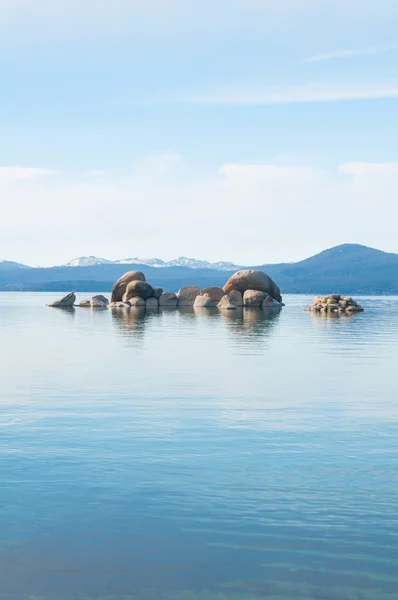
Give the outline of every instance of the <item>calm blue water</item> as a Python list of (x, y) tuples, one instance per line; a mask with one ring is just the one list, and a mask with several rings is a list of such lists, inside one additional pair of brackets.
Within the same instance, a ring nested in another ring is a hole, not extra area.
[(212, 311), (147, 313), (76, 309), (75, 313), (43, 307), (52, 294), (0, 294), (0, 600), (238, 600), (279, 599), (397, 600), (398, 588), (398, 298), (361, 298), (366, 311), (352, 317), (328, 317), (302, 312), (310, 297), (288, 296), (282, 314), (255, 310), (223, 314)]

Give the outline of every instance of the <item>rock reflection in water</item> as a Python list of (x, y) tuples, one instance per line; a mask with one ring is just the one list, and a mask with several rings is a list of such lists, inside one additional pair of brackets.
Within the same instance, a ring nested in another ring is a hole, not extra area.
[(267, 335), (278, 321), (281, 314), (281, 310), (275, 309), (252, 308), (248, 309), (243, 308), (229, 311), (221, 311), (216, 308), (203, 308), (182, 307), (172, 310), (146, 310), (143, 308), (130, 308), (112, 309), (112, 318), (117, 328), (125, 332), (137, 334), (143, 334), (145, 328), (152, 319), (172, 318), (176, 318), (176, 327), (178, 319), (194, 322), (203, 320), (208, 323), (211, 319), (221, 320), (227, 325), (229, 330), (235, 335), (249, 337), (247, 336), (259, 337)]
[(117, 326), (116, 327), (124, 333), (139, 335), (144, 335), (145, 323), (147, 316), (145, 308), (115, 308), (111, 309), (113, 323)]
[(281, 309), (274, 309), (253, 308), (249, 309), (241, 309), (225, 311), (222, 312), (222, 317), (230, 326), (231, 331), (236, 335), (242, 335), (245, 337), (260, 337), (268, 334), (277, 323), (281, 314)]

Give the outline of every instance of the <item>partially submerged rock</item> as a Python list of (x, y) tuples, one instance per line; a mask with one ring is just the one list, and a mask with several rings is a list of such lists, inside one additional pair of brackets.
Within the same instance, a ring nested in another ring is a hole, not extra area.
[(211, 286), (200, 290), (200, 295), (203, 296), (207, 294), (208, 295), (214, 300), (218, 303), (221, 299), (226, 293), (221, 287)]
[(86, 308), (91, 308), (91, 300), (82, 300), (78, 305), (79, 307)]
[(246, 308), (258, 308), (262, 306), (263, 301), (268, 295), (264, 292), (253, 290), (248, 290), (244, 292), (243, 299), (243, 306)]
[(90, 303), (91, 307), (96, 308), (105, 308), (109, 305), (109, 301), (105, 296), (101, 295), (96, 295), (91, 299)]
[(202, 294), (204, 295), (200, 295), (196, 296), (193, 307), (197, 308), (215, 308), (217, 305), (217, 301), (212, 298), (209, 294)]
[(264, 308), (281, 308), (284, 306), (283, 302), (279, 302), (267, 294), (263, 301), (261, 307)]
[(243, 305), (243, 295), (240, 291), (236, 290), (231, 290), (228, 295), (229, 302), (237, 307), (242, 307)]
[(224, 291), (228, 294), (233, 290), (237, 290), (243, 293), (249, 290), (260, 291), (268, 294), (278, 301), (282, 300), (279, 288), (276, 284), (267, 274), (262, 271), (256, 270), (240, 270), (230, 277), (224, 287)]
[(176, 308), (177, 306), (178, 299), (176, 294), (172, 292), (166, 292), (161, 295), (158, 301), (160, 307), (165, 308)]
[(338, 294), (332, 294), (324, 297), (320, 296), (314, 297), (313, 302), (309, 307), (304, 308), (304, 310), (322, 313), (346, 313), (363, 312), (364, 309), (351, 297), (347, 296), (342, 296)]
[(136, 296), (132, 298), (129, 301), (131, 307), (145, 307), (146, 305), (145, 301), (143, 298)]
[(157, 298), (151, 297), (146, 300), (145, 305), (147, 309), (156, 309), (160, 306), (159, 305)]
[(177, 295), (178, 301), (178, 306), (193, 306), (196, 298), (200, 292), (197, 286), (188, 286), (180, 289)]
[(230, 294), (223, 296), (219, 303), (218, 303), (217, 307), (222, 310), (235, 310), (239, 307), (236, 304), (232, 303), (231, 296)]
[(74, 292), (72, 292), (55, 301), (51, 302), (47, 304), (48, 307), (69, 308), (73, 307), (75, 303), (76, 299), (76, 296)]
[(123, 301), (122, 300), (128, 284), (133, 281), (140, 281), (144, 282), (146, 281), (145, 277), (143, 273), (139, 271), (129, 271), (119, 278), (112, 288), (111, 303)]

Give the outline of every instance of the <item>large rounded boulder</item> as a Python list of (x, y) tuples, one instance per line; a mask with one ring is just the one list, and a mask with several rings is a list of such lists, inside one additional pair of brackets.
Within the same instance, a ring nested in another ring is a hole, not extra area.
[(203, 289), (200, 291), (200, 295), (203, 296), (207, 294), (208, 295), (215, 301), (218, 303), (221, 299), (226, 293), (223, 289), (219, 287), (212, 286)]
[(137, 281), (146, 282), (145, 276), (142, 272), (138, 271), (129, 271), (119, 278), (114, 285), (112, 289), (111, 303), (116, 302), (122, 301), (123, 296), (126, 290), (128, 284), (133, 281)]
[(178, 306), (193, 306), (196, 298), (200, 293), (199, 289), (195, 286), (189, 286), (182, 288), (178, 291), (177, 295), (178, 299)]
[(146, 300), (152, 296), (153, 290), (152, 286), (143, 281), (135, 280), (128, 283), (126, 287), (125, 293), (123, 295), (123, 301), (125, 302), (135, 297), (139, 297)]
[(224, 287), (224, 291), (228, 294), (233, 290), (237, 290), (244, 294), (247, 290), (252, 290), (266, 293), (275, 299), (279, 301), (282, 299), (279, 287), (276, 284), (267, 274), (262, 271), (256, 270), (240, 270), (230, 277)]

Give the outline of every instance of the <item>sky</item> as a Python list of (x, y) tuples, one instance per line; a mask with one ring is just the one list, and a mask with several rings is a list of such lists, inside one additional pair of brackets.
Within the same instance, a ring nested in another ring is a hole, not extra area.
[(183, 255), (212, 261), (227, 260), (242, 264), (259, 264), (299, 260), (340, 243), (359, 243), (398, 253), (397, 221), (398, 217), (398, 3), (394, 0), (277, 0), (35, 0), (0, 0), (0, 258), (35, 265), (62, 264), (77, 256), (94, 255), (110, 259), (158, 257), (167, 260)]

